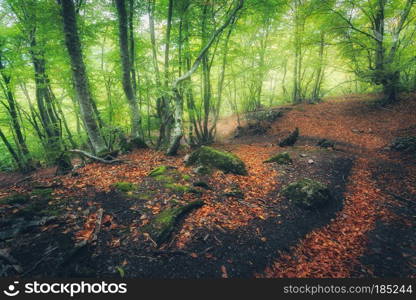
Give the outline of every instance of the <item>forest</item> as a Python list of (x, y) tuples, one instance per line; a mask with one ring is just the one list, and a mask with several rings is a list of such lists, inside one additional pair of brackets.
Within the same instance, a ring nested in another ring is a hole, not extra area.
[(416, 278), (416, 242), (414, 213), (416, 208), (416, 13), (415, 0), (7, 0), (0, 0), (0, 276), (98, 277), (127, 278)]

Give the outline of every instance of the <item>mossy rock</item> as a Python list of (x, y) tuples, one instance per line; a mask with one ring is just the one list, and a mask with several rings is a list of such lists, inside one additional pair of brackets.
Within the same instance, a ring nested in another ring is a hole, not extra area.
[(303, 208), (310, 209), (320, 208), (326, 204), (331, 200), (331, 195), (329, 190), (327, 186), (319, 182), (306, 178), (293, 183), (292, 183), (285, 187), (282, 191), (283, 196), (284, 196), (295, 204)]
[(192, 153), (189, 157), (187, 164), (188, 165), (206, 166), (219, 169), (227, 173), (231, 173), (239, 175), (247, 175), (247, 171), (244, 162), (234, 154), (227, 152), (218, 150), (207, 146), (203, 146)]
[(195, 201), (186, 205), (178, 207), (165, 209), (160, 213), (147, 225), (143, 227), (143, 232), (148, 233), (155, 242), (159, 245), (167, 241), (174, 230), (176, 225), (182, 216), (194, 209), (201, 207), (205, 203), (202, 201)]
[(282, 152), (278, 154), (273, 156), (265, 161), (263, 162), (266, 163), (273, 163), (275, 162), (279, 164), (289, 164), (293, 162), (291, 156), (290, 158), (290, 154), (287, 152)]
[(193, 171), (197, 174), (200, 175), (204, 176), (205, 175), (210, 175), (212, 172), (212, 168), (210, 167), (201, 165), (201, 166), (196, 167)]
[(118, 182), (112, 185), (112, 187), (116, 190), (120, 192), (126, 193), (134, 191), (137, 187), (135, 184), (128, 182)]

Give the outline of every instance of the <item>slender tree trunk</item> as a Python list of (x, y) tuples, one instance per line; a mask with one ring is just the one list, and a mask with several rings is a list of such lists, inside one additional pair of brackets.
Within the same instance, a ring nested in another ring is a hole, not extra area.
[(173, 133), (170, 144), (167, 151), (167, 155), (176, 155), (180, 145), (180, 141), (183, 135), (183, 126), (182, 128), (183, 120), (183, 101), (182, 97), (179, 93), (178, 88), (179, 84), (190, 77), (198, 68), (202, 60), (214, 42), (221, 34), (225, 29), (234, 19), (239, 11), (243, 6), (245, 0), (237, 0), (235, 7), (231, 11), (222, 25), (213, 33), (211, 37), (207, 43), (201, 51), (195, 60), (191, 68), (184, 74), (178, 78), (174, 81), (172, 90), (175, 96), (175, 107), (174, 128)]
[(15, 100), (13, 92), (10, 85), (11, 81), (11, 77), (5, 72), (4, 67), (1, 55), (0, 57), (0, 73), (3, 79), (5, 88), (5, 97), (7, 101), (8, 107), (8, 111), (11, 118), (12, 127), (17, 141), (17, 145), (22, 157), (21, 159), (19, 169), (33, 169), (31, 157), (30, 153), (25, 140), (19, 120), (17, 104)]
[(125, 0), (115, 0), (116, 5), (118, 17), (119, 31), (119, 41), (120, 53), (122, 65), (122, 83), (124, 91), (130, 107), (130, 111), (132, 130), (132, 136), (135, 142), (135, 146), (141, 147), (146, 146), (140, 136), (141, 119), (139, 110), (138, 103), (135, 91), (133, 87), (131, 75), (132, 63), (132, 59), (129, 54), (128, 33), (128, 24), (127, 13), (125, 4)]
[(0, 138), (3, 142), (11, 155), (16, 164), (19, 169), (20, 170), (25, 172), (28, 171), (28, 170), (25, 165), (20, 159), (19, 156), (13, 148), (12, 146), (7, 139), (0, 127)]

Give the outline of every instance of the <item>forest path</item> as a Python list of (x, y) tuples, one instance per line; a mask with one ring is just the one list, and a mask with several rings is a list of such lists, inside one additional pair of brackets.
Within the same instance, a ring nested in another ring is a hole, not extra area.
[[(34, 184), (54, 187), (53, 198), (48, 204), (64, 212), (58, 221), (19, 235), (11, 240), (1, 242), (0, 249), (6, 249), (24, 267), (26, 276), (119, 276), (121, 268), (126, 276), (148, 278), (293, 277), (408, 276), (415, 273), (415, 239), (412, 229), (415, 225), (412, 206), (397, 200), (391, 194), (407, 199), (415, 199), (416, 165), (410, 158), (384, 149), (394, 137), (408, 134), (415, 135), (416, 123), (413, 113), (416, 108), (414, 94), (395, 106), (382, 109), (371, 104), (372, 96), (358, 96), (354, 98), (334, 99), (315, 105), (298, 105), (276, 121), (264, 136), (228, 138), (213, 146), (234, 152), (246, 163), (250, 175), (241, 176), (216, 172), (206, 179), (211, 189), (203, 191), (202, 195), (175, 193), (153, 181), (147, 175), (155, 166), (166, 165), (175, 166), (182, 176), (179, 183), (186, 184), (200, 179), (183, 162), (183, 156), (169, 157), (155, 150), (140, 150), (122, 157), (131, 160), (132, 164), (107, 165), (92, 163), (67, 176), (53, 177), (34, 174), (31, 182), (25, 182), (11, 189), (0, 189), (3, 193), (30, 191)], [(158, 249), (140, 230), (153, 215), (159, 213), (172, 201), (188, 202), (197, 199), (203, 200), (205, 205), (187, 216), (180, 224), (170, 240)], [(297, 208), (282, 197), (279, 192), (283, 186), (305, 176), (328, 184), (334, 195), (334, 201), (318, 213)], [(102, 229), (96, 242), (73, 257), (67, 258), (76, 240), (90, 239), (99, 209), (103, 209)], [(115, 191), (111, 185), (122, 180), (138, 185), (142, 198), (137, 199)], [(279, 151), (288, 151), (293, 158), (293, 164), (286, 167), (262, 162)], [(295, 147), (278, 148), (277, 141), (296, 127), (300, 128), (300, 138)], [(20, 213), (26, 206), (0, 205), (0, 213), (3, 218)], [(335, 150), (323, 150), (315, 145), (322, 137), (336, 142)], [(238, 187), (243, 194), (243, 198), (225, 196), (224, 193)], [(227, 130), (232, 133), (231, 123), (227, 120)], [(7, 268), (5, 275), (17, 275)]]

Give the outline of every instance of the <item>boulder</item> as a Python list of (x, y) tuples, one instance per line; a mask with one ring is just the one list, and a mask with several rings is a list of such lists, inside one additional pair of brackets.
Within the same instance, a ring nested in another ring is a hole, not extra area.
[(319, 182), (306, 178), (293, 183), (292, 183), (285, 187), (282, 191), (283, 196), (284, 196), (295, 204), (303, 208), (310, 209), (314, 209), (319, 208), (323, 206), (328, 203), (331, 199), (331, 195), (329, 190), (327, 186)]
[(211, 147), (203, 146), (202, 147), (190, 154), (187, 165), (194, 165), (208, 167), (216, 168), (221, 170), (226, 173), (231, 173), (239, 175), (247, 175), (247, 171), (244, 162), (234, 154), (227, 152), (218, 150)]
[(282, 152), (280, 153), (275, 155), (263, 162), (266, 163), (273, 163), (275, 162), (279, 164), (289, 164), (293, 162), (291, 157), (290, 156), (288, 152)]

